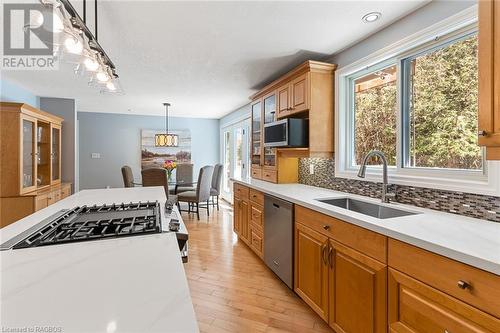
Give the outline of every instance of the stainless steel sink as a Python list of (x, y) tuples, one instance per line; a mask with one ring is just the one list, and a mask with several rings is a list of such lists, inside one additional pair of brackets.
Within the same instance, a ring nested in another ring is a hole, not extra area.
[(315, 199), (318, 201), (341, 208), (356, 212), (370, 216), (380, 219), (386, 219), (404, 216), (407, 216), (419, 214), (419, 213), (408, 211), (377, 204), (349, 198), (336, 198), (334, 199)]

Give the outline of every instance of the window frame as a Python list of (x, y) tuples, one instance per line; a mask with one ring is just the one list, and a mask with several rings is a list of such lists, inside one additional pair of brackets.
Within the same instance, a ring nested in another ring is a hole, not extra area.
[[(483, 167), (481, 171), (472, 170), (416, 167), (405, 166), (403, 143), (404, 137), (403, 100), (405, 92), (401, 88), (407, 86), (402, 84), (404, 79), (403, 66), (403, 60), (436, 49), (442, 48), (444, 44), (449, 43), (477, 32), (477, 6), (473, 6), (459, 13), (404, 39), (340, 69), (335, 73), (335, 98), (336, 102), (335, 123), (335, 177), (357, 179), (357, 168), (353, 166), (354, 148), (354, 114), (353, 110), (354, 96), (351, 92), (352, 84), (356, 78), (390, 65), (396, 65), (397, 75), (396, 83), (397, 87), (396, 142), (396, 165), (388, 168), (391, 183), (406, 185), (464, 192), (496, 195), (500, 194), (500, 162), (486, 161), (483, 147)], [(367, 166), (366, 180), (381, 182), (382, 166)]]

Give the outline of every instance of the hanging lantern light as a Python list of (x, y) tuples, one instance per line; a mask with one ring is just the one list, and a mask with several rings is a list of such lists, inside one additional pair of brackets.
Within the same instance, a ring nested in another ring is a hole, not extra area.
[(170, 105), (169, 103), (163, 103), (163, 104), (166, 108), (166, 129), (165, 133), (161, 134), (156, 134), (155, 137), (155, 146), (158, 147), (178, 147), (178, 135), (169, 133), (168, 130), (168, 109)]

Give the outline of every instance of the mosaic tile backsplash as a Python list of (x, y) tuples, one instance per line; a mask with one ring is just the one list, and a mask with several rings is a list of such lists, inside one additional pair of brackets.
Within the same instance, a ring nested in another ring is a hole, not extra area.
[[(397, 193), (396, 201), (400, 203), (414, 205), (420, 207), (426, 208), (498, 222), (500, 222), (500, 197), (482, 195), (425, 188), (392, 184), (390, 190)], [(299, 161), (299, 183), (314, 186), (376, 198), (380, 198), (382, 183), (334, 177), (334, 159), (314, 158), (301, 158)], [(314, 175), (309, 175), (309, 165), (314, 163)]]

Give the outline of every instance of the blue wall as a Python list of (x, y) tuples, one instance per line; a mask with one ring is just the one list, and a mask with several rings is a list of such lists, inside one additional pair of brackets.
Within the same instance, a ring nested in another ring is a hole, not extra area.
[[(123, 183), (120, 169), (124, 165), (131, 166), (135, 179), (140, 183), (140, 153), (141, 129), (164, 129), (164, 117), (97, 113), (78, 112), (79, 140), (79, 149), (80, 189), (112, 187), (122, 187)], [(219, 120), (215, 119), (185, 118), (173, 117), (169, 119), (169, 129), (187, 129), (191, 131), (192, 158), (194, 165), (196, 177), (200, 167), (207, 164), (213, 165), (219, 162)], [(91, 153), (101, 153), (101, 159), (91, 159)]]
[(7, 102), (13, 102), (26, 103), (30, 105), (35, 107), (39, 107), (39, 98), (30, 91), (24, 88), (12, 83), (5, 80), (0, 80), (0, 100)]

